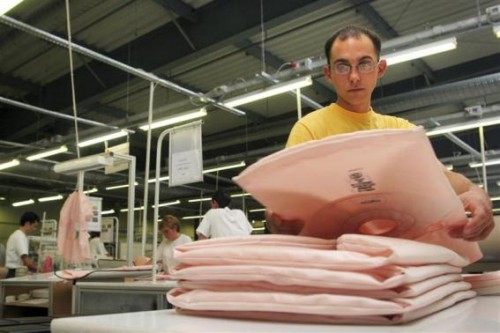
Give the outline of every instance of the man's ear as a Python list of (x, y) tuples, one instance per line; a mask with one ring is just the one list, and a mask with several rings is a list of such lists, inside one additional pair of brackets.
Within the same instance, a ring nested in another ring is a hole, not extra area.
[(332, 82), (330, 67), (327, 65), (326, 64), (323, 68), (323, 73), (327, 82)]
[(385, 59), (381, 59), (378, 64), (377, 69), (377, 76), (378, 78), (382, 78), (385, 74), (387, 67), (387, 63)]

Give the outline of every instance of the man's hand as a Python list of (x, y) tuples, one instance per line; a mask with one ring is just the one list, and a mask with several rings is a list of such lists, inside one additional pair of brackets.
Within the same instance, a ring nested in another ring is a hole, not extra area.
[(300, 220), (285, 220), (275, 213), (268, 209), (265, 213), (266, 219), (266, 224), (269, 231), (274, 234), (283, 234), (298, 235), (304, 226), (304, 222)]
[(459, 195), (459, 197), (462, 202), (464, 209), (471, 214), (471, 216), (466, 224), (462, 226), (448, 229), (450, 236), (456, 238), (461, 238), (468, 241), (478, 241), (486, 238), (494, 228), (494, 221), (492, 211), (492, 206), (491, 202), (485, 193), (478, 188), (477, 190), (470, 190)]

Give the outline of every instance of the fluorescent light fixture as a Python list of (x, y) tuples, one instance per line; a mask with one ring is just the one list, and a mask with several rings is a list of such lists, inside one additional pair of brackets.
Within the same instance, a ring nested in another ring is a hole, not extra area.
[(28, 199), (30, 200), (21, 201), (12, 203), (12, 206), (15, 207), (23, 206), (28, 205), (34, 204), (36, 202), (32, 199)]
[(95, 186), (94, 188), (87, 190), (83, 191), (84, 194), (89, 194), (98, 192), (98, 190)]
[(496, 37), (499, 38), (500, 38), (500, 23), (498, 24), (494, 24), (493, 27), (493, 31)]
[(128, 135), (128, 134), (129, 133), (124, 130), (120, 130), (120, 131), (105, 135), (97, 137), (83, 141), (78, 144), (79, 147), (84, 147), (103, 142), (122, 137)]
[(209, 197), (204, 197), (206, 198), (192, 199), (188, 200), (189, 203), (201, 202), (206, 201), (211, 201), (211, 198)]
[(238, 168), (246, 166), (246, 163), (243, 161), (237, 163), (223, 166), (211, 168), (204, 170), (203, 169), (203, 173), (209, 173), (214, 172), (231, 169), (236, 168)]
[(438, 128), (428, 130), (426, 133), (427, 136), (432, 136), (439, 135), (447, 133), (458, 132), (477, 128), (482, 127), (496, 125), (500, 124), (500, 116), (496, 116), (498, 117), (493, 117), (472, 121), (462, 123), (454, 125), (449, 125), (437, 127)]
[(0, 1), (0, 15), (2, 15), (6, 13), (13, 8), (23, 1), (24, 0), (4, 0)]
[[(496, 182), (497, 186), (500, 186), (500, 181), (498, 181)], [(0, 199), (1, 201), (1, 197)]]
[[(140, 206), (142, 207), (137, 207), (133, 208), (133, 211), (139, 211), (144, 210), (144, 206)], [(120, 212), (128, 212), (128, 208), (123, 208), (125, 209), (121, 209)]]
[(59, 163), (53, 166), (53, 170), (57, 173), (71, 174), (76, 173), (80, 171), (86, 171), (98, 169), (102, 168), (106, 166), (113, 165), (113, 159), (111, 153), (105, 153), (101, 154), (92, 155)]
[[(204, 197), (206, 198), (191, 199), (187, 201), (190, 203), (201, 202), (206, 201), (210, 201), (212, 200), (211, 197)], [(249, 196), (252, 194), (246, 193), (242, 193), (240, 194), (233, 194), (229, 196), (232, 198), (241, 197), (245, 196)]]
[(39, 198), (38, 199), (39, 202), (46, 202), (51, 201), (62, 200), (63, 198), (64, 197), (60, 194), (57, 194), (59, 195), (45, 197)]
[(114, 214), (115, 212), (115, 210), (114, 209), (111, 209), (107, 210), (101, 211), (101, 215), (105, 215)]
[(265, 229), (265, 227), (255, 227), (251, 229), (254, 231), (264, 231)]
[[(166, 177), (160, 177), (159, 180), (160, 182), (163, 181), (169, 180), (169, 176), (164, 176)], [(156, 182), (156, 178), (155, 178), (148, 180), (148, 183), (152, 183)]]
[(11, 167), (18, 166), (20, 163), (18, 159), (14, 159), (10, 161), (0, 164), (0, 170), (3, 170)]
[(45, 151), (37, 154), (31, 155), (25, 158), (29, 161), (32, 161), (44, 158), (50, 156), (65, 152), (69, 151), (68, 150), (67, 146), (63, 145), (58, 148), (50, 150)]
[(387, 61), (387, 65), (393, 65), (399, 63), (421, 58), (451, 50), (456, 48), (457, 44), (456, 38), (454, 37), (414, 47), (410, 48), (400, 51), (388, 54), (381, 57)]
[(448, 170), (452, 171), (454, 168), (455, 167), (451, 164), (446, 164), (445, 166)]
[[(0, 201), (4, 201), (7, 199), (4, 197), (0, 197)], [(500, 185), (499, 184), (499, 186), (500, 186)]]
[(264, 208), (259, 208), (257, 209), (250, 209), (249, 212), (263, 212), (267, 210)]
[[(106, 187), (105, 189), (107, 190), (111, 190), (124, 188), (128, 188), (129, 186), (129, 184), (121, 184), (123, 185), (118, 185)], [(138, 184), (138, 182), (134, 182), (134, 186), (137, 186)]]
[[(500, 163), (500, 159), (496, 159), (492, 160), (488, 160), (484, 162), (485, 167), (486, 166), (499, 165)], [(482, 167), (483, 165), (483, 163), (481, 162), (470, 162), (469, 165), (469, 167), (474, 168)]]
[(203, 215), (195, 215), (193, 216), (186, 216), (182, 217), (183, 220), (198, 219), (203, 218)]
[(252, 194), (248, 193), (242, 193), (238, 194), (233, 194), (232, 193), (231, 198), (242, 197), (249, 196)]
[(249, 103), (270, 97), (290, 91), (302, 88), (308, 86), (312, 85), (312, 80), (311, 76), (307, 76), (289, 81), (284, 83), (280, 83), (266, 88), (255, 91), (239, 96), (229, 99), (223, 102), (223, 104), (229, 107), (234, 107)]
[[(242, 167), (246, 166), (246, 163), (243, 161), (237, 163), (218, 167), (215, 167), (203, 170), (203, 173), (210, 173), (225, 170)], [(164, 181), (169, 180), (169, 176), (165, 176), (159, 178), (160, 181)], [(148, 183), (152, 183), (156, 182), (156, 178), (155, 178), (148, 180)]]
[[(160, 207), (175, 205), (180, 204), (180, 200), (177, 200), (175, 201), (162, 203), (157, 206)], [(153, 205), (150, 207), (154, 208), (155, 206)]]
[(496, 196), (498, 197), (491, 197), (490, 200), (493, 201), (500, 201), (500, 196)]
[(495, 208), (491, 211), (496, 212), (500, 212), (500, 208)]
[[(207, 115), (206, 107), (201, 109), (184, 113), (153, 122), (151, 125), (151, 129), (154, 129), (171, 125), (179, 123), (186, 121), (203, 117)], [(139, 127), (142, 130), (146, 131), (149, 129), (149, 125), (147, 124)]]

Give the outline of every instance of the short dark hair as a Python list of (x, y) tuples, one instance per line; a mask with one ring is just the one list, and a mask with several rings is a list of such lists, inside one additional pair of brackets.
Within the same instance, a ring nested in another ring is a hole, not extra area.
[(20, 221), (20, 225), (23, 226), (28, 222), (31, 224), (35, 223), (40, 222), (38, 215), (33, 212), (26, 212), (21, 216)]
[(216, 201), (218, 204), (220, 208), (222, 208), (226, 207), (230, 204), (231, 200), (231, 198), (229, 194), (223, 190), (222, 189), (218, 189), (218, 190), (214, 192), (212, 196), (212, 200)]
[(343, 41), (349, 38), (358, 38), (363, 35), (367, 36), (372, 42), (375, 48), (377, 56), (378, 61), (380, 57), (381, 45), (381, 41), (379, 36), (374, 32), (366, 28), (354, 25), (349, 25), (337, 31), (326, 41), (324, 48), (325, 53), (327, 60), (328, 66), (330, 66), (330, 54), (332, 46), (337, 39)]

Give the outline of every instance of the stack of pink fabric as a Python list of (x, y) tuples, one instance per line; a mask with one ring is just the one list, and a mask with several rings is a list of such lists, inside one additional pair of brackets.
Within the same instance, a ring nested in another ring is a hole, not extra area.
[(333, 241), (303, 236), (274, 235), (222, 238), (191, 243), (177, 247), (174, 256), (179, 263), (172, 273), (173, 277), (179, 281), (179, 287), (170, 291), (166, 296), (180, 313), (233, 318), (246, 318), (296, 322), (374, 324), (395, 324), (407, 322), (435, 312), (476, 295), (469, 283), (462, 281), (461, 268), (469, 264), (469, 260), (444, 247), (409, 240), (367, 235), (346, 234)]

